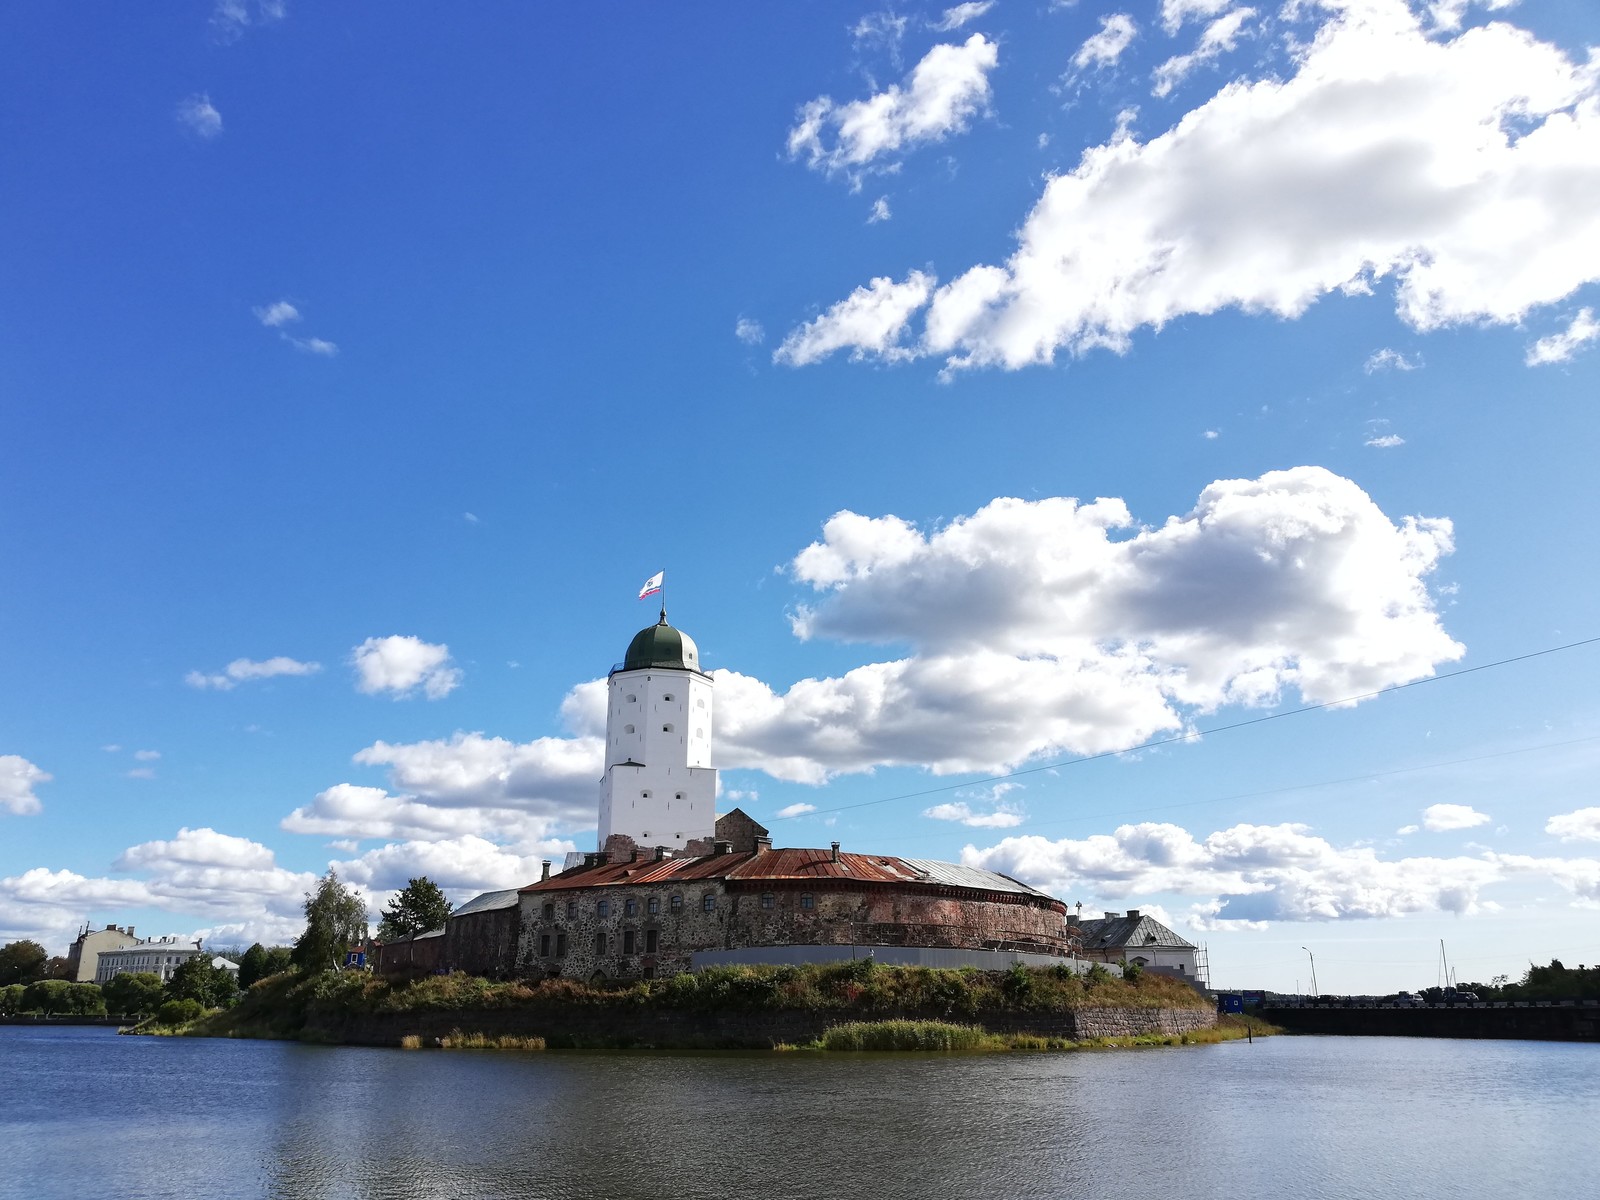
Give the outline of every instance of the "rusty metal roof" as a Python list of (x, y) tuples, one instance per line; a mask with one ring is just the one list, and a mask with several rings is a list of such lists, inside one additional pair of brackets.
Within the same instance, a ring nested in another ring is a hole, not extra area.
[(938, 861), (840, 852), (836, 860), (828, 849), (784, 848), (752, 852), (657, 860), (648, 858), (574, 869), (521, 889), (525, 892), (561, 891), (566, 889), (720, 879), (748, 884), (763, 881), (794, 883), (812, 880), (931, 886), (1016, 895), (1060, 906), (1059, 900), (1006, 876), (984, 870)]

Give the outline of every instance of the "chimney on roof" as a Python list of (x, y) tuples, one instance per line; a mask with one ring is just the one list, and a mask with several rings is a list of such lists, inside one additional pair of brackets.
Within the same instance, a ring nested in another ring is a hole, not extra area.
[(754, 840), (754, 853), (761, 853), (772, 850), (772, 838), (769, 836), (757, 836)]
[(117, 926), (113, 923), (105, 926), (105, 931), (112, 931), (116, 930)]
[(551, 869), (552, 864), (550, 860), (543, 860), (541, 866), (541, 882), (547, 881), (550, 877)]
[(724, 856), (732, 853), (733, 844), (731, 840), (716, 840), (713, 844), (713, 856)]
[(837, 840), (831, 843), (831, 860), (834, 864), (840, 862), (840, 844)]
[(134, 937), (134, 926), (130, 925), (127, 929), (126, 932), (129, 937)]
[(636, 846), (630, 852), (630, 857), (629, 861), (633, 863), (639, 862), (643, 857), (643, 850)]
[(668, 848), (664, 845), (659, 845), (654, 848), (654, 860), (658, 862), (665, 860), (668, 856)]
[(598, 865), (606, 858), (603, 852), (586, 852), (585, 857), (584, 864), (586, 868), (592, 868)]
[(1120, 913), (1107, 910), (1103, 914), (1104, 919), (1118, 919), (1121, 915)]
[(1127, 917), (1132, 920), (1137, 920), (1141, 918), (1141, 913), (1139, 909), (1131, 909), (1127, 911)]

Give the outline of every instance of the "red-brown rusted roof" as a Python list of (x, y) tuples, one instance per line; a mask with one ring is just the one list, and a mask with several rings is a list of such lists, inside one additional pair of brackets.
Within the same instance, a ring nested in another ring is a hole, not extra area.
[(840, 853), (836, 862), (830, 849), (783, 848), (752, 852), (657, 860), (650, 858), (572, 869), (520, 890), (526, 893), (609, 886), (720, 879), (748, 883), (762, 881), (793, 882), (834, 880), (876, 884), (946, 887), (1016, 895), (1064, 909), (1060, 901), (1005, 876), (977, 869), (888, 856)]

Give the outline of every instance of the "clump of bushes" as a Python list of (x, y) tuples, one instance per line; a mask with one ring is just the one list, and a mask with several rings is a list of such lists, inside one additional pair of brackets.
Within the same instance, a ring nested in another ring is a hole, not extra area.
[(157, 1008), (156, 1019), (158, 1023), (168, 1026), (180, 1026), (198, 1019), (205, 1010), (199, 1001), (191, 998), (166, 1000)]

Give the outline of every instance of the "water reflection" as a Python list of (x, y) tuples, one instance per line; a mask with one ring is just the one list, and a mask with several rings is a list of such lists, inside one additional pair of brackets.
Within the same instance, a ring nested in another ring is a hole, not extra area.
[(1586, 1196), (1600, 1161), (1592, 1131), (1600, 1110), (1600, 1047), (1533, 1043), (1298, 1039), (1166, 1051), (955, 1057), (390, 1051), (261, 1043), (149, 1040), (0, 1029), (0, 1135), (12, 1170), (0, 1172), (0, 1197), (272, 1197), (287, 1200), (435, 1200), (442, 1197), (829, 1197), (1208, 1198), (1396, 1196), (1438, 1200), (1516, 1194)]

